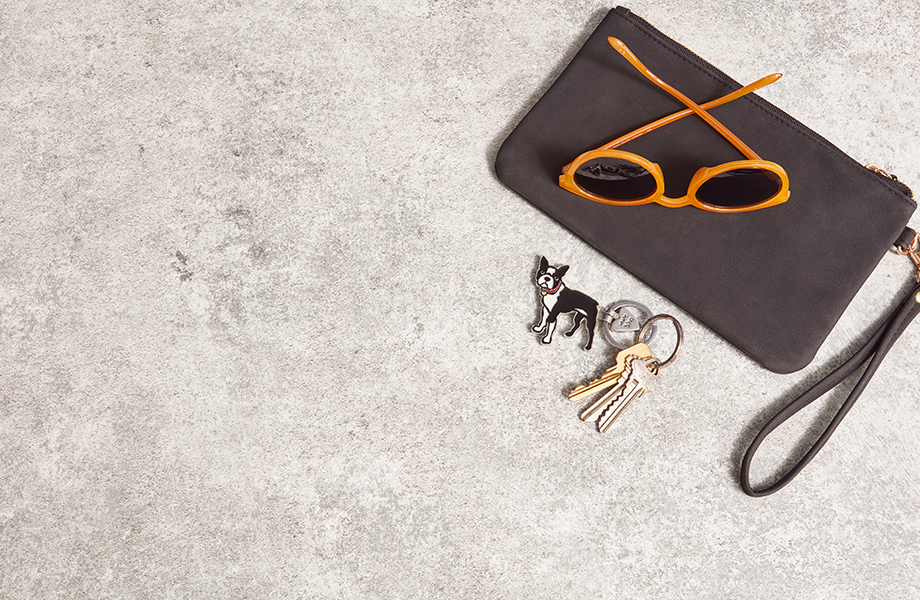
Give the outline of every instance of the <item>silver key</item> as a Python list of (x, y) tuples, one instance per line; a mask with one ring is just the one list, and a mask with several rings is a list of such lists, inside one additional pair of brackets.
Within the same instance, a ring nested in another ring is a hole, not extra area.
[(581, 416), (582, 421), (597, 420), (600, 433), (606, 433), (615, 421), (632, 402), (657, 385), (659, 360), (652, 358), (646, 358), (632, 354), (625, 359), (625, 368), (610, 390), (583, 412)]

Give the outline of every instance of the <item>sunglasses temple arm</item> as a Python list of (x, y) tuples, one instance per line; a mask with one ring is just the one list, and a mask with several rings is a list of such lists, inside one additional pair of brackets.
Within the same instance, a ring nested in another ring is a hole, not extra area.
[(622, 41), (613, 37), (608, 37), (608, 42), (639, 71), (647, 78), (679, 100), (714, 128), (750, 160), (761, 160), (759, 156), (717, 120), (692, 100), (665, 82), (649, 70), (626, 46)]
[[(654, 130), (693, 114), (694, 110), (689, 108), (662, 118), (617, 139), (597, 149), (599, 150), (613, 149)], [(760, 79), (729, 94), (701, 105), (700, 108), (706, 110), (725, 104), (765, 86), (773, 83), (783, 76), (779, 73), (775, 73)]]
[[(596, 149), (597, 150), (607, 150), (616, 148), (645, 134), (690, 115), (695, 114), (693, 110), (688, 108), (660, 119), (618, 138)], [(725, 104), (765, 86), (773, 83), (783, 76), (779, 73), (775, 73), (760, 79), (729, 94), (701, 105), (700, 108), (707, 110)], [(562, 169), (563, 174), (567, 172), (571, 162)]]

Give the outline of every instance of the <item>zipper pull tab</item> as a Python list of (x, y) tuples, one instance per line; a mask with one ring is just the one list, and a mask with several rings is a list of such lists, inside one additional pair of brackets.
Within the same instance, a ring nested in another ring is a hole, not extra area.
[(896, 181), (899, 179), (894, 175), (889, 173), (883, 169), (873, 164), (867, 164), (865, 167), (888, 178)]
[(898, 179), (898, 177), (877, 166), (873, 164), (867, 164), (865, 167), (897, 183), (905, 188), (908, 192), (911, 198), (913, 198), (913, 192), (910, 187), (909, 187)]

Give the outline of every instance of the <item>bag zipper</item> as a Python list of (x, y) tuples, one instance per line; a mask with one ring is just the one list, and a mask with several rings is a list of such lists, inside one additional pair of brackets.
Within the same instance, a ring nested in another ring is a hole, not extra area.
[(914, 198), (913, 193), (911, 188), (899, 180), (898, 177), (873, 164), (867, 164), (866, 168), (886, 178), (895, 184), (902, 186), (910, 196), (912, 200)]
[[(619, 6), (615, 9), (633, 22), (655, 34), (664, 42), (668, 43), (674, 51), (678, 53), (724, 82), (740, 87), (741, 84), (685, 46), (674, 40), (641, 17), (632, 12), (629, 8)], [(749, 94), (748, 98), (798, 130), (835, 151), (855, 162), (852, 158), (827, 140), (810, 130), (802, 123), (781, 109), (770, 104), (755, 94)], [(863, 166), (886, 184), (908, 198), (910, 202), (916, 204), (912, 190), (896, 177), (873, 165)]]

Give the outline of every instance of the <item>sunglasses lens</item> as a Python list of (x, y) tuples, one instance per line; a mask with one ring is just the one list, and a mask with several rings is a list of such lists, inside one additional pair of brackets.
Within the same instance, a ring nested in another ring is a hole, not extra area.
[(757, 168), (740, 168), (718, 174), (705, 181), (696, 191), (696, 197), (699, 201), (712, 206), (727, 208), (737, 208), (751, 206), (765, 202), (778, 194), (782, 187), (782, 182), (777, 174), (769, 170)]
[(624, 201), (639, 200), (647, 197), (657, 190), (657, 184), (653, 175), (646, 169), (640, 165), (624, 159), (608, 157), (598, 157), (587, 161), (579, 166), (575, 172), (574, 177), (575, 183), (582, 189), (604, 198)]

